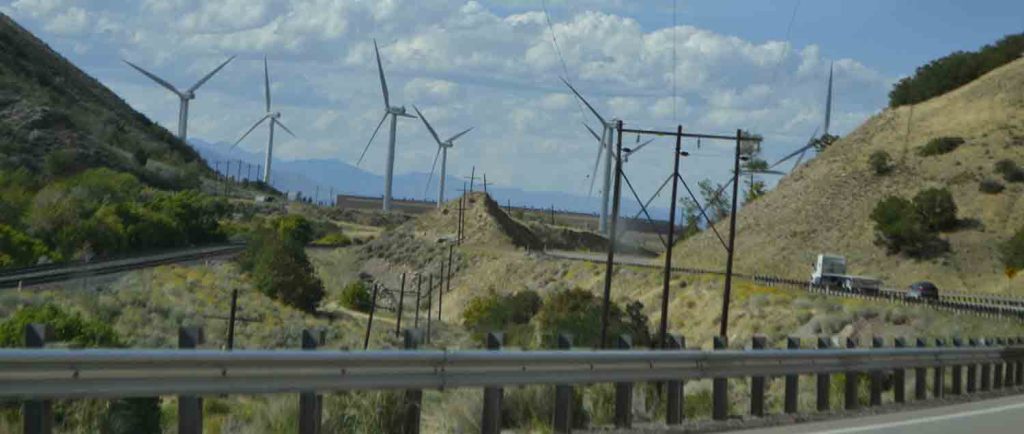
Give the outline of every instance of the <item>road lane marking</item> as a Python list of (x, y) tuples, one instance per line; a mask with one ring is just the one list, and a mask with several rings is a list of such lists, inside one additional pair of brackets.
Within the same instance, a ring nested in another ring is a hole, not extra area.
[(886, 423), (864, 426), (821, 431), (815, 431), (816, 434), (842, 434), (869, 431), (935, 422), (945, 420), (966, 417), (971, 417), (981, 415), (1001, 412), (1015, 409), (1024, 408), (1024, 403), (1017, 403), (1003, 406), (963, 412), (908, 420), (904, 421)]

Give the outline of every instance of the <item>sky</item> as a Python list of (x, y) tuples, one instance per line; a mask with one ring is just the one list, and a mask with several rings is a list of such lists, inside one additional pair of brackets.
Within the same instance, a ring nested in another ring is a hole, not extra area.
[[(885, 107), (891, 84), (925, 62), (955, 50), (971, 50), (1023, 29), (1024, 1), (749, 0), (475, 0), (3, 0), (0, 8), (146, 115), (176, 132), (178, 98), (120, 62), (125, 58), (185, 89), (229, 56), (238, 57), (199, 90), (191, 105), (189, 135), (211, 142), (233, 142), (263, 115), (263, 58), (268, 57), (274, 108), (298, 138), (277, 135), (275, 159), (332, 158), (355, 164), (384, 111), (373, 53), (373, 38), (378, 40), (393, 105), (418, 106), (443, 138), (474, 126), (449, 154), (449, 174), (468, 175), (473, 165), (497, 184), (528, 189), (588, 194), (598, 146), (581, 124), (598, 125), (558, 79), (565, 76), (607, 118), (622, 118), (628, 127), (674, 129), (677, 124), (692, 132), (732, 134), (739, 128), (765, 136), (764, 155), (770, 162), (802, 145), (822, 123), (829, 64), (836, 70), (832, 133), (843, 135)], [(651, 195), (671, 172), (671, 141), (662, 138), (630, 158), (624, 169), (641, 196)], [(399, 119), (396, 173), (429, 172), (437, 148), (419, 119)], [(681, 167), (687, 181), (727, 178), (731, 167), (730, 142), (684, 142), (690, 154)], [(387, 138), (386, 126), (369, 150), (361, 166), (375, 173), (384, 173)], [(261, 128), (239, 145), (252, 152), (266, 147), (266, 130)]]

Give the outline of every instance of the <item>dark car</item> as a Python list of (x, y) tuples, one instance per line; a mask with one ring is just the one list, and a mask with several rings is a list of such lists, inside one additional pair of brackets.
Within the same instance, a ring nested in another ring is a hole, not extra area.
[(913, 284), (908, 288), (907, 297), (911, 299), (937, 300), (939, 298), (938, 289), (933, 283), (926, 281), (921, 281)]

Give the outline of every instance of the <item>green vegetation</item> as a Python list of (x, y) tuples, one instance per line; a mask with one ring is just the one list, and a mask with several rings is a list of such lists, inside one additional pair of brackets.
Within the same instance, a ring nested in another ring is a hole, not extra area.
[(314, 245), (322, 246), (341, 247), (345, 247), (350, 245), (353, 243), (352, 239), (343, 233), (339, 231), (337, 232), (332, 232), (327, 234), (313, 242)]
[(920, 191), (915, 197), (913, 201), (917, 212), (919, 214), (926, 229), (931, 232), (947, 231), (955, 228), (958, 224), (957, 211), (957, 207), (951, 193), (946, 188), (931, 188)]
[(934, 256), (949, 249), (929, 228), (928, 220), (920, 213), (917, 206), (909, 200), (894, 196), (890, 196), (878, 202), (870, 216), (875, 223), (876, 244), (884, 246), (889, 254), (904, 253), (911, 257), (922, 258)]
[(965, 142), (961, 137), (939, 137), (931, 140), (918, 150), (918, 154), (921, 156), (933, 156), (945, 154), (953, 151)]
[[(570, 289), (557, 292), (550, 296), (538, 312), (535, 318), (538, 333), (543, 337), (542, 347), (554, 348), (554, 339), (557, 333), (569, 333), (573, 335), (575, 347), (600, 347), (602, 300), (590, 292), (580, 289)], [(631, 334), (634, 346), (645, 346), (650, 344), (650, 332), (647, 328), (647, 318), (642, 313), (643, 305), (637, 301), (627, 306), (626, 312), (617, 304), (612, 303), (609, 309), (608, 334), (611, 343), (621, 334)]]
[(1012, 268), (1016, 270), (1024, 270), (1024, 226), (1021, 226), (1011, 238), (1000, 245), (1000, 251), (1003, 263), (1008, 268)]
[(227, 205), (222, 201), (193, 190), (167, 192), (146, 187), (132, 175), (99, 167), (39, 187), (33, 183), (29, 174), (23, 171), (7, 176), (0, 176), (0, 212), (11, 217), (0, 231), (0, 266), (23, 266), (43, 262), (95, 256), (108, 256), (121, 253), (218, 242), (226, 239), (218, 222), (227, 212)]
[(988, 194), (997, 194), (1002, 192), (1006, 188), (1003, 184), (995, 180), (989, 179), (984, 179), (979, 184), (979, 191)]
[(342, 291), (340, 302), (342, 306), (355, 310), (363, 312), (370, 312), (372, 301), (372, 295), (366, 283), (362, 281), (355, 281), (345, 286)]
[(305, 246), (313, 237), (311, 224), (303, 217), (296, 215), (288, 215), (271, 221), (267, 224), (256, 229), (239, 261), (241, 268), (251, 276), (255, 287), (263, 293), (288, 305), (307, 312), (315, 312), (324, 294), (322, 282), (318, 279), (305, 251)]
[(1024, 51), (1024, 33), (1004, 37), (995, 44), (983, 46), (978, 52), (968, 52), (958, 51), (917, 68), (915, 75), (901, 79), (895, 85), (889, 94), (890, 108), (908, 104), (915, 104), (946, 93), (972, 81), (998, 67), (1018, 59)]
[(868, 163), (874, 174), (879, 175), (884, 175), (889, 173), (893, 170), (892, 159), (889, 153), (885, 151), (876, 151), (869, 156)]
[(1024, 170), (1015, 161), (1008, 159), (999, 160), (995, 165), (995, 171), (1002, 176), (1005, 181), (1013, 183), (1017, 183), (1024, 182)]
[[(134, 398), (109, 401), (91, 400), (56, 401), (54, 407), (54, 418), (58, 432), (100, 432), (113, 434), (160, 433), (161, 416), (158, 398)], [(52, 304), (23, 306), (0, 324), (0, 347), (22, 347), (25, 327), (33, 323), (45, 324), (48, 328), (48, 340), (63, 342), (76, 347), (100, 347), (107, 348), (124, 346), (109, 323), (86, 319), (75, 313), (69, 313)], [(16, 401), (0, 405), (0, 413), (17, 414), (19, 410)]]
[(507, 345), (524, 346), (530, 345), (532, 337), (532, 329), (528, 327), (531, 320), (539, 311), (543, 303), (540, 296), (536, 292), (528, 290), (524, 290), (508, 295), (500, 295), (493, 293), (473, 298), (462, 312), (463, 325), (472, 332), (478, 342), (487, 333), (493, 331), (504, 331)]

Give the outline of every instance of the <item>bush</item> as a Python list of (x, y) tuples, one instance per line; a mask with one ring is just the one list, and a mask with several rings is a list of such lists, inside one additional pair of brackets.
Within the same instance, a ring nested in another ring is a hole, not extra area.
[(263, 228), (250, 240), (245, 252), (239, 259), (239, 263), (243, 270), (250, 273), (256, 288), (263, 293), (288, 305), (307, 312), (314, 312), (324, 295), (323, 286), (307, 256), (303, 247), (294, 240), (283, 240), (276, 229)]
[(955, 89), (998, 67), (1018, 59), (1024, 50), (1024, 34), (1006, 36), (993, 45), (986, 45), (976, 52), (968, 52), (958, 51), (917, 68), (914, 75), (902, 79), (894, 85), (889, 95), (889, 107), (894, 107), (921, 102)]
[(892, 168), (891, 164), (892, 160), (890, 154), (884, 151), (876, 151), (870, 155), (868, 162), (873, 172), (877, 175), (883, 175), (891, 172)]
[(529, 346), (531, 331), (527, 326), (543, 305), (541, 298), (535, 291), (523, 290), (514, 294), (508, 295), (500, 295), (493, 293), (483, 296), (472, 298), (462, 313), (463, 325), (476, 335), (477, 341), (488, 332), (499, 330), (506, 332), (506, 345)]
[(343, 288), (341, 295), (340, 303), (344, 306), (351, 309), (363, 312), (369, 312), (372, 304), (372, 296), (370, 290), (364, 282), (360, 281), (356, 281), (351, 283)]
[(352, 240), (348, 236), (341, 232), (332, 232), (313, 242), (314, 245), (321, 246), (344, 247), (352, 244)]
[(927, 257), (940, 253), (945, 250), (942, 241), (929, 232), (914, 204), (907, 199), (891, 196), (880, 201), (873, 210), (870, 216), (875, 223), (876, 244), (884, 246), (889, 254), (904, 253), (912, 257)]
[(1022, 226), (1011, 238), (1000, 245), (1000, 251), (1004, 265), (1008, 268), (1012, 268), (1018, 270), (1024, 269), (1024, 226)]
[(1017, 165), (1013, 160), (1005, 159), (998, 161), (995, 165), (995, 171), (1003, 177), (1008, 182), (1024, 182), (1024, 169)]
[(944, 154), (951, 152), (964, 143), (964, 139), (957, 137), (939, 137), (931, 140), (919, 149), (918, 152), (920, 156), (932, 156)]
[(949, 230), (955, 228), (958, 222), (957, 215), (957, 207), (951, 194), (946, 188), (930, 188), (919, 192), (914, 198), (913, 202), (918, 214), (921, 216), (922, 222), (927, 230), (933, 232)]
[(1003, 184), (995, 180), (986, 179), (979, 182), (979, 191), (988, 194), (997, 194), (1002, 192), (1006, 188)]
[(9, 318), (0, 323), (0, 347), (19, 347), (23, 345), (24, 329), (29, 324), (36, 323), (45, 324), (49, 327), (50, 339), (67, 343), (75, 347), (118, 347), (122, 345), (111, 325), (104, 322), (88, 320), (75, 313), (67, 313), (52, 303), (43, 305), (26, 306), (19, 309)]
[(312, 242), (314, 238), (314, 230), (312, 225), (307, 219), (300, 215), (292, 214), (278, 218), (274, 222), (274, 226), (280, 238), (304, 246)]
[(49, 251), (42, 242), (23, 233), (15, 229), (8, 225), (0, 223), (0, 267), (20, 267), (34, 265), (42, 257), (49, 255)]
[(178, 192), (159, 194), (153, 200), (150, 208), (170, 218), (181, 230), (188, 243), (193, 245), (225, 241), (226, 237), (220, 226), (219, 220), (227, 214), (228, 208), (226, 203), (221, 199), (210, 196), (195, 190), (187, 190)]

